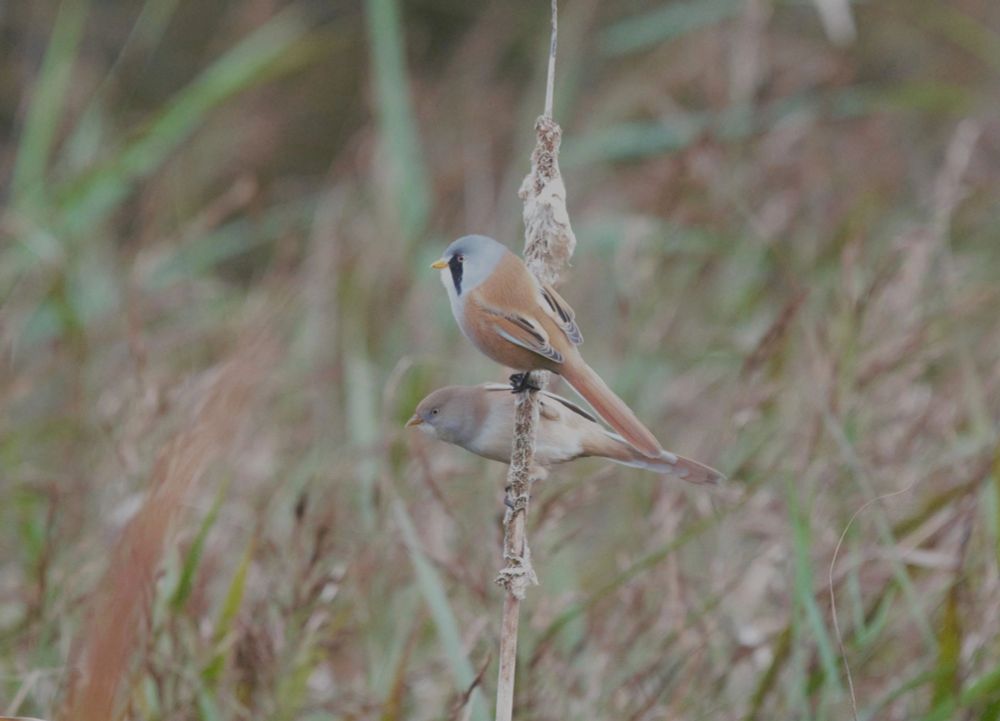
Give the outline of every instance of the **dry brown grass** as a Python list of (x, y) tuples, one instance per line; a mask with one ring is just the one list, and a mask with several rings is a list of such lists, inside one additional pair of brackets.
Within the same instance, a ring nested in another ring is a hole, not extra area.
[(70, 657), (66, 699), (58, 717), (70, 721), (103, 721), (122, 717), (123, 692), (129, 691), (135, 668), (143, 665), (142, 651), (147, 647), (155, 587), (163, 559), (184, 504), (213, 463), (237, 447), (239, 433), (259, 387), (273, 364), (274, 351), (262, 340), (244, 344), (233, 353), (235, 358), (208, 372), (197, 391), (196, 407), (182, 414), (188, 417), (182, 428), (157, 454), (146, 499), (125, 526), (108, 559), (107, 570), (88, 604), (83, 632)]

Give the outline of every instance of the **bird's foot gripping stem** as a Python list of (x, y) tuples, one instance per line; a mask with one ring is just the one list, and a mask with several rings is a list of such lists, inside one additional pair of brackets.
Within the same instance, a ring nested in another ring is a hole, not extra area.
[(530, 390), (535, 391), (540, 391), (541, 387), (533, 382), (530, 372), (512, 374), (509, 378), (512, 389), (512, 393), (516, 394), (525, 392)]

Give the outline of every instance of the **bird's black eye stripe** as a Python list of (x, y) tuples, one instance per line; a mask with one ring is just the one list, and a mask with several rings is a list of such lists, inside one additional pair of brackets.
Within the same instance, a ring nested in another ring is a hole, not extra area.
[(451, 257), (448, 263), (456, 293), (457, 295), (461, 295), (461, 286), (463, 274), (463, 267), (462, 263), (465, 257), (456, 254)]

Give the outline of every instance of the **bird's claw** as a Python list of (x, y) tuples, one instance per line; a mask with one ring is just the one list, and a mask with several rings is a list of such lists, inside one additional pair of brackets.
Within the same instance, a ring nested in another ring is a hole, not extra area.
[(527, 492), (520, 495), (514, 495), (514, 490), (512, 486), (509, 486), (505, 489), (504, 504), (509, 510), (511, 514), (526, 511), (529, 503), (530, 497)]
[(515, 503), (512, 494), (512, 486), (508, 484), (505, 488), (504, 503), (506, 507), (513, 511), (515, 510)]
[(512, 389), (512, 393), (516, 394), (525, 392), (530, 390), (535, 391), (539, 391), (542, 389), (532, 381), (530, 372), (512, 374), (509, 378)]

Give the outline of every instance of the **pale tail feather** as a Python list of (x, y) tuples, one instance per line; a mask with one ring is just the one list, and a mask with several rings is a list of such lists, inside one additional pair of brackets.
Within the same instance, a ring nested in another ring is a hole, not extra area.
[(657, 473), (670, 475), (695, 484), (709, 484), (716, 485), (725, 481), (726, 477), (718, 471), (697, 461), (664, 450), (658, 458), (649, 458), (633, 447), (622, 437), (613, 433), (605, 432), (608, 442), (604, 447), (597, 449), (595, 455), (600, 455), (623, 465), (652, 471)]

